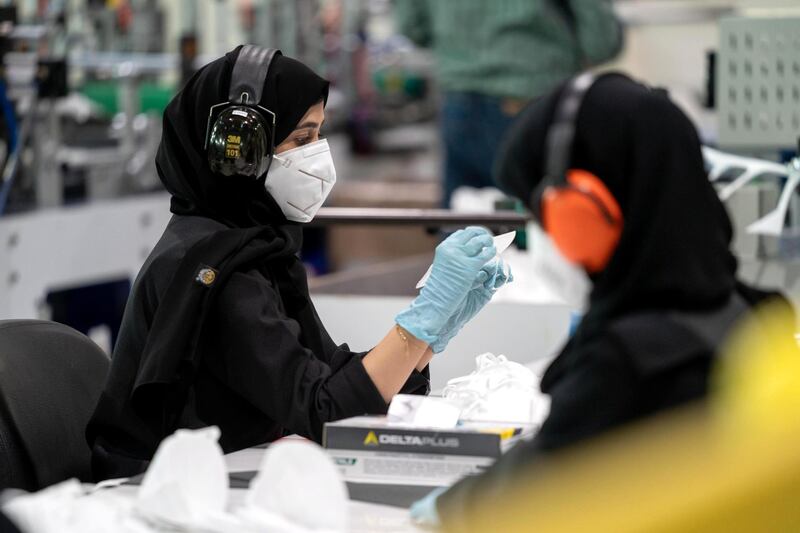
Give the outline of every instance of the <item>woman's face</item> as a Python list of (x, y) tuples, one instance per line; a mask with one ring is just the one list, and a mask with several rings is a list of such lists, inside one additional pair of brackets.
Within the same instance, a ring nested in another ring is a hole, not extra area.
[(320, 139), (320, 129), (324, 121), (324, 105), (321, 100), (310, 107), (303, 117), (299, 121), (297, 126), (294, 130), (280, 145), (276, 147), (275, 153), (279, 154), (286, 151), (314, 142)]

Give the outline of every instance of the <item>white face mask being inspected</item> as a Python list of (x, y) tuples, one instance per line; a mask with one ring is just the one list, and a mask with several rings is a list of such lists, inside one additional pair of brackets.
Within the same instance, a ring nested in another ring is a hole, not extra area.
[(267, 174), (265, 186), (270, 195), (274, 198), (289, 221), (306, 223), (312, 220), (332, 189), (336, 181), (336, 173), (327, 139), (321, 139), (315, 142), (274, 155), (272, 164)]

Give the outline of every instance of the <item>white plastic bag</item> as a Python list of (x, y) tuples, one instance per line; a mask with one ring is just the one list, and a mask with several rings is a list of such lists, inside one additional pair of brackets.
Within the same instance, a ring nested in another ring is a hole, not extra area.
[(539, 391), (539, 377), (527, 367), (509, 360), (503, 355), (496, 356), (490, 353), (485, 353), (476, 357), (476, 370), (469, 375), (449, 380), (443, 392), (443, 397), (461, 408), (461, 420), (540, 424), (549, 409), (549, 399)]

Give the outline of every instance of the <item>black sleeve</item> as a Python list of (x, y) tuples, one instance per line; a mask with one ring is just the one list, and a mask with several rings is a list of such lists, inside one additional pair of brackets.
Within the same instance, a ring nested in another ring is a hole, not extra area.
[(332, 353), (314, 354), (300, 343), (300, 324), (281, 311), (278, 294), (269, 281), (255, 272), (234, 274), (215, 305), (218, 344), (222, 353), (215, 353), (209, 364), (222, 381), (271, 419), (290, 432), (320, 441), (324, 422), (365, 414), (385, 414), (387, 406), (362, 364), (362, 355), (331, 344)]
[(401, 394), (405, 394), (426, 395), (430, 393), (430, 377), (429, 366), (427, 366), (421, 371), (413, 370), (413, 371), (409, 378), (400, 391)]
[[(438, 511), (448, 526), (469, 520), (469, 512), (485, 497), (503, 497), (503, 493), (509, 486), (511, 481), (519, 477), (520, 469), (535, 471), (535, 463), (550, 451), (567, 446), (597, 434), (630, 418), (634, 396), (632, 371), (624, 356), (619, 352), (612, 341), (606, 340), (598, 343), (550, 389), (551, 401), (551, 412), (534, 440), (521, 443), (508, 452), (483, 474), (466, 478), (460, 481), (438, 498)], [(461, 530), (454, 526), (450, 530)]]
[(0, 513), (0, 533), (20, 533), (20, 530), (13, 521), (8, 518), (5, 514)]

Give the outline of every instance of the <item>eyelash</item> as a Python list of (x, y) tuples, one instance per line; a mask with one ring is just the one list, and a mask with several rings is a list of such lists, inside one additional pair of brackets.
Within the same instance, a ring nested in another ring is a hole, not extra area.
[[(311, 138), (310, 136), (304, 136), (306, 137), (297, 138), (296, 137), (295, 142), (298, 146), (302, 146), (309, 143)], [(322, 139), (326, 136), (320, 132), (317, 136), (318, 139)]]

